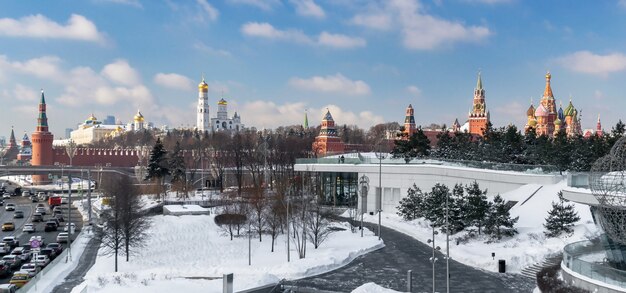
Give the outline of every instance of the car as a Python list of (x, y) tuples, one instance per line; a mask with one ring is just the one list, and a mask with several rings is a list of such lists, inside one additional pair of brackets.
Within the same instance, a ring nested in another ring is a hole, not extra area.
[(62, 197), (61, 200), (61, 204), (68, 204), (69, 202), (69, 201), (68, 197)]
[(6, 262), (11, 268), (12, 270), (16, 269), (20, 267), (22, 263), (20, 258), (15, 255), (13, 255), (9, 254), (2, 257), (2, 260)]
[(3, 242), (0, 242), (0, 255), (5, 255), (10, 253), (11, 251), (11, 247), (7, 244)]
[(37, 207), (35, 211), (36, 213), (40, 213), (40, 214), (44, 215), (48, 212), (46, 212), (46, 208), (44, 207)]
[(46, 248), (48, 249), (52, 249), (55, 253), (57, 255), (58, 255), (63, 251), (63, 247), (58, 243), (49, 243)]
[(45, 204), (43, 203), (39, 203), (35, 206), (38, 207), (44, 207), (45, 209)]
[[(12, 284), (0, 284), (0, 293), (16, 293), (19, 288), (16, 285)], [(10, 272), (9, 273), (10, 275)]]
[(44, 267), (50, 263), (50, 260), (48, 256), (40, 253), (34, 258), (32, 262), (39, 266)]
[(33, 203), (35, 202), (39, 202), (39, 198), (36, 196), (30, 196), (30, 198)]
[(24, 263), (29, 261), (31, 257), (31, 253), (30, 250), (25, 250), (24, 247), (17, 247), (12, 250), (11, 255), (15, 255)]
[(35, 212), (32, 217), (32, 222), (43, 222), (44, 219), (42, 214), (37, 212)]
[(58, 225), (53, 221), (49, 221), (45, 223), (44, 228), (44, 232), (57, 231)]
[(26, 197), (30, 196), (30, 192), (28, 191), (24, 191), (21, 193), (22, 197)]
[[(0, 276), (5, 277), (11, 275), (11, 269), (10, 265), (5, 262), (1, 260), (0, 261)], [(0, 292), (2, 292), (1, 289)]]
[(6, 203), (5, 210), (8, 211), (15, 211), (16, 206), (15, 205), (14, 203), (8, 203), (7, 205)]
[(13, 231), (15, 230), (15, 226), (13, 222), (6, 222), (2, 224), (2, 231)]
[(68, 243), (69, 239), (69, 234), (66, 232), (62, 232), (58, 234), (56, 240), (59, 243)]
[(55, 259), (58, 254), (52, 249), (45, 248), (40, 250), (38, 254), (39, 255), (43, 255), (47, 257), (48, 257), (49, 260), (51, 260)]
[(42, 268), (34, 263), (26, 263), (25, 265), (24, 263), (20, 269), (20, 271), (27, 271), (31, 277), (31, 278), (35, 276), (41, 269)]
[(64, 218), (62, 214), (55, 214), (54, 217), (55, 218), (60, 222), (64, 222)]
[[(45, 242), (41, 235), (35, 235), (33, 236), (31, 236), (28, 242), (30, 246), (31, 247), (36, 248), (43, 247), (45, 246)], [(33, 245), (33, 242), (37, 242), (37, 244)]]
[(37, 195), (38, 198), (44, 198), (46, 194), (45, 192), (38, 192)]
[(15, 218), (24, 218), (24, 212), (20, 210), (19, 210), (15, 211), (15, 212), (13, 216)]
[(36, 226), (34, 224), (30, 223), (31, 224), (25, 224), (23, 227), (23, 232), (28, 233), (32, 233), (36, 232)]
[(13, 276), (9, 282), (9, 283), (14, 285), (18, 287), (19, 288), (23, 287), (31, 279), (30, 274), (29, 272), (25, 271), (18, 271), (13, 274)]
[[(76, 229), (76, 227), (75, 223), (66, 223), (64, 226), (64, 231), (66, 232), (70, 232), (70, 234), (74, 234)], [(70, 225), (71, 227), (71, 232), (67, 230), (69, 230)]]
[(48, 219), (48, 221), (52, 221), (56, 223), (57, 227), (61, 226), (60, 225), (60, 223), (57, 218), (53, 217), (52, 217)]
[(0, 199), (0, 206), (3, 206), (4, 205), (4, 201), (1, 197)]
[(19, 240), (14, 236), (7, 236), (2, 239), (2, 243), (3, 242), (7, 244), (12, 248), (19, 246)]
[(11, 197), (11, 193), (4, 193), (2, 196), (3, 199), (10, 199)]

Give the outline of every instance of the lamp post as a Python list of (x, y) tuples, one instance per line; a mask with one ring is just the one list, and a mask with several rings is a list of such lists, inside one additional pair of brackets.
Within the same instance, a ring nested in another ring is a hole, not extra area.
[(435, 287), (435, 262), (438, 260), (435, 256), (435, 252), (441, 249), (440, 248), (439, 246), (435, 246), (435, 236), (439, 233), (436, 231), (434, 226), (432, 226), (433, 233), (432, 235), (432, 239), (428, 239), (427, 243), (432, 244), (432, 256), (430, 260), (432, 264), (432, 292), (434, 293), (436, 292)]
[(362, 238), (364, 233), (363, 230), (364, 230), (363, 223), (363, 216), (366, 211), (366, 203), (369, 186), (369, 178), (365, 175), (364, 175), (360, 177), (359, 182), (359, 188), (361, 195), (361, 206), (359, 210), (359, 211), (361, 215), (360, 224), (361, 232), (361, 236)]
[(382, 160), (386, 157), (382, 152), (382, 140), (379, 144), (378, 151), (380, 152), (376, 153), (376, 155), (379, 160), (379, 178), (378, 195), (376, 199), (377, 201), (376, 206), (377, 204), (378, 220), (378, 238), (380, 241), (381, 237), (381, 223), (382, 201), (383, 192), (382, 183)]
[(446, 292), (449, 293), (450, 288), (449, 277), (450, 276), (449, 271), (449, 258), (450, 260), (449, 251), (449, 236), (451, 229), (450, 231), (449, 220), (449, 198), (450, 194), (448, 191), (446, 194), (446, 257), (445, 255), (446, 263)]

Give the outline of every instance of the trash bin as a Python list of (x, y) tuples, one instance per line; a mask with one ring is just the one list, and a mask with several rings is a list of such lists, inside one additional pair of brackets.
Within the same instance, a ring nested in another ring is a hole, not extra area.
[(498, 269), (499, 273), (505, 273), (506, 271), (506, 264), (505, 260), (501, 259), (498, 262)]

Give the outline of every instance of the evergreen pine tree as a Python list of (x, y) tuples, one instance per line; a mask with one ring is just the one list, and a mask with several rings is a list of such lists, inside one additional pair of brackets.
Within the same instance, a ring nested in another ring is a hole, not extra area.
[(431, 222), (434, 227), (442, 227), (445, 223), (445, 204), (446, 196), (449, 196), (449, 188), (445, 185), (438, 183), (432, 188), (431, 192), (426, 194), (424, 200), (424, 204), (423, 213), (425, 218)]
[(450, 234), (454, 234), (461, 231), (465, 228), (465, 221), (464, 208), (466, 204), (464, 196), (464, 187), (460, 184), (456, 184), (451, 193), (448, 204), (449, 208), (448, 216), (449, 232)]
[(423, 198), (424, 196), (421, 190), (414, 184), (413, 187), (408, 189), (407, 193), (407, 197), (402, 199), (399, 204), (397, 214), (407, 221), (416, 219), (423, 216), (422, 212), (423, 204)]
[(519, 217), (513, 218), (510, 217), (509, 210), (505, 204), (504, 199), (499, 195), (495, 195), (493, 202), (490, 206), (488, 215), (487, 220), (485, 223), (485, 232), (493, 238), (500, 240), (504, 236), (512, 236), (518, 233), (514, 226), (517, 221), (518, 221)]
[(465, 187), (467, 194), (465, 205), (465, 209), (464, 216), (467, 226), (476, 226), (478, 229), (478, 233), (481, 234), (485, 222), (489, 211), (489, 203), (486, 196), (486, 190), (481, 190), (477, 182), (475, 180), (473, 183)]
[(176, 187), (176, 191), (186, 191), (186, 168), (184, 159), (180, 144), (177, 140), (175, 146), (170, 154), (168, 162), (169, 169), (171, 170), (171, 183)]
[(559, 235), (564, 232), (569, 234), (573, 232), (572, 228), (576, 222), (580, 220), (580, 218), (577, 213), (574, 209), (574, 205), (570, 204), (565, 204), (562, 196), (562, 192), (559, 192), (559, 203), (552, 202), (552, 208), (549, 212), (544, 225), (545, 230), (544, 234), (549, 237), (555, 237)]
[(158, 181), (162, 189), (163, 189), (165, 177), (171, 173), (168, 167), (167, 156), (167, 151), (165, 150), (160, 138), (158, 138), (151, 152), (147, 168), (147, 174), (146, 179)]

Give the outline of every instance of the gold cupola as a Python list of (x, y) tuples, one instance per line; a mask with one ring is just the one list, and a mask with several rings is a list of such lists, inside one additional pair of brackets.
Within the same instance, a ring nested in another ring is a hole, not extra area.
[(140, 111), (138, 110), (137, 114), (133, 118), (135, 122), (144, 122), (144, 117)]
[(201, 81), (198, 86), (199, 91), (204, 92), (208, 92), (208, 85), (205, 81), (204, 76), (203, 76)]

